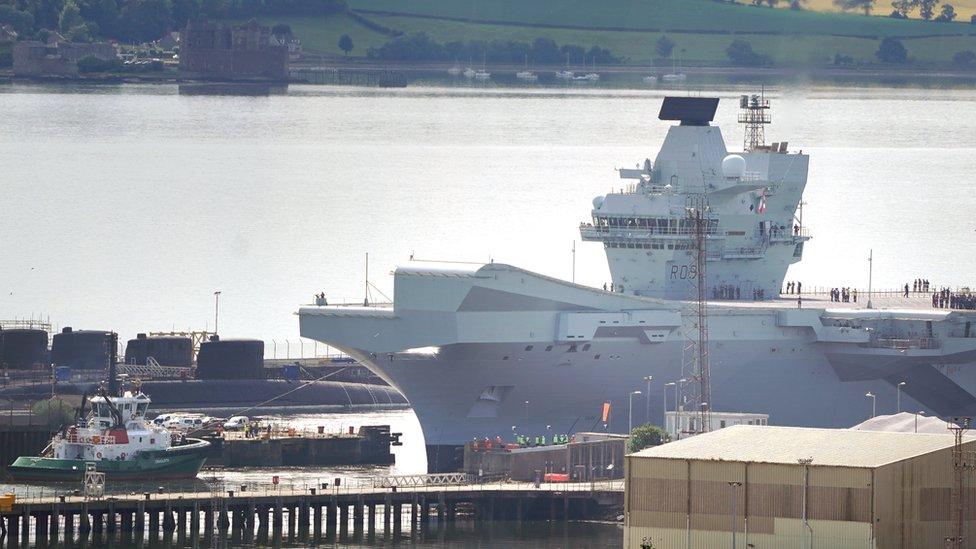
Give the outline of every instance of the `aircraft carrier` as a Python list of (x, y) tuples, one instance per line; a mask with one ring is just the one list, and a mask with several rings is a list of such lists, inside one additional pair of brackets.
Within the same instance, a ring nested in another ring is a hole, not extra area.
[[(871, 416), (872, 406), (865, 393), (876, 395), (879, 412), (893, 411), (897, 397), (903, 409), (944, 416), (976, 414), (976, 343), (971, 312), (932, 308), (929, 296), (887, 297), (862, 293), (860, 303), (836, 303), (812, 296), (780, 296), (788, 266), (801, 260), (809, 235), (798, 209), (807, 180), (809, 156), (788, 150), (787, 143), (765, 145), (761, 126), (769, 121), (767, 99), (743, 96), (741, 105), (747, 129), (742, 152), (729, 153), (720, 129), (712, 125), (718, 98), (665, 98), (659, 119), (674, 121), (655, 159), (619, 173), (628, 186), (593, 200), (592, 218), (580, 225), (582, 240), (603, 243), (613, 284), (596, 289), (497, 263), (474, 265), (413, 262), (394, 271), (394, 304), (383, 306), (304, 306), (299, 309), (301, 335), (343, 349), (393, 385), (409, 400), (421, 424), (428, 445), (457, 444), (476, 438), (530, 434), (564, 434), (603, 429), (603, 403), (610, 402), (609, 431), (626, 432), (632, 391), (651, 389), (634, 402), (636, 420), (644, 421), (646, 397), (651, 422), (662, 424), (664, 409), (688, 409), (688, 395), (696, 390), (688, 376), (686, 353), (701, 320), (693, 312), (702, 292), (707, 300), (710, 411), (769, 413), (769, 424), (847, 428)], [(704, 217), (697, 226), (687, 213), (694, 204)]]

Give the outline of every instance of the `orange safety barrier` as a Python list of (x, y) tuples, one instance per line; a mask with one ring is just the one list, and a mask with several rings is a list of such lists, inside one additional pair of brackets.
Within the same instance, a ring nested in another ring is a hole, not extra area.
[(0, 512), (11, 512), (15, 501), (15, 495), (10, 493), (4, 493), (0, 498)]
[(569, 482), (569, 475), (564, 473), (546, 473), (544, 476), (544, 482)]

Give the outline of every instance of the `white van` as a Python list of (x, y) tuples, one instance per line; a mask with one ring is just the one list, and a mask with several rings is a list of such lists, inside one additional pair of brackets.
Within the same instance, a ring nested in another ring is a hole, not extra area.
[(170, 429), (176, 429), (182, 431), (188, 431), (200, 429), (204, 426), (204, 419), (200, 417), (176, 416), (164, 422), (164, 426)]
[(223, 429), (229, 431), (234, 431), (243, 430), (247, 428), (249, 424), (249, 418), (245, 416), (233, 416), (223, 424)]

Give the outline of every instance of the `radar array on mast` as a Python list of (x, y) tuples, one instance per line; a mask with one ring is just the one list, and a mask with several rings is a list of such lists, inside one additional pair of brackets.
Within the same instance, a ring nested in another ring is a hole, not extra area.
[(742, 95), (740, 99), (740, 113), (737, 121), (745, 126), (745, 134), (743, 147), (746, 152), (756, 150), (765, 147), (764, 126), (771, 123), (769, 100), (764, 98), (764, 94)]

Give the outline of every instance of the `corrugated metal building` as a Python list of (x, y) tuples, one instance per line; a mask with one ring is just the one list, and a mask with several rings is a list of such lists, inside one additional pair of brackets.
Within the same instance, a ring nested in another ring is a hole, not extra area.
[[(734, 535), (737, 548), (943, 548), (951, 534), (950, 505), (954, 471), (952, 460), (953, 435), (903, 433), (738, 425), (651, 448), (626, 456), (625, 547), (638, 549), (646, 541), (655, 549), (732, 547)], [(967, 477), (965, 493), (966, 547), (976, 548), (976, 491)], [(962, 448), (970, 457), (976, 448), (975, 439), (967, 437)]]

